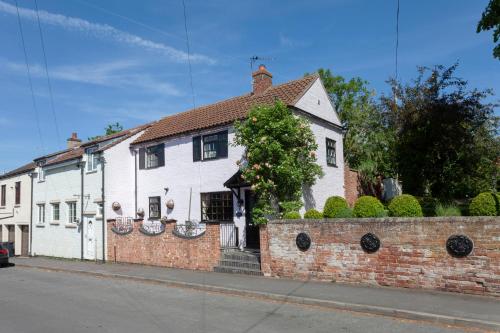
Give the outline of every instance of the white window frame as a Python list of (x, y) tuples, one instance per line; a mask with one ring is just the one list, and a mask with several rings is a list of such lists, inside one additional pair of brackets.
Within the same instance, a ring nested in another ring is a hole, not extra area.
[(70, 201), (72, 202), (67, 202), (67, 206), (68, 212), (67, 216), (68, 218), (68, 224), (76, 224), (77, 218), (77, 202)]
[(159, 156), (158, 156), (160, 149), (160, 145), (154, 145), (156, 146), (147, 147), (145, 151), (145, 167), (146, 169), (157, 168), (159, 165)]
[(45, 180), (45, 170), (40, 165), (38, 173), (38, 182), (44, 182)]
[(45, 224), (45, 204), (37, 204), (38, 210), (38, 224)]
[[(51, 204), (52, 210), (52, 221), (54, 222), (58, 222), (60, 221), (61, 213), (60, 207), (60, 203), (53, 203)], [(57, 206), (57, 213), (58, 217), (56, 220), (55, 216), (56, 208)]]
[(99, 154), (94, 152), (97, 150), (97, 147), (91, 147), (93, 148), (88, 148), (86, 153), (87, 157), (87, 172), (91, 172), (96, 171), (99, 163)]

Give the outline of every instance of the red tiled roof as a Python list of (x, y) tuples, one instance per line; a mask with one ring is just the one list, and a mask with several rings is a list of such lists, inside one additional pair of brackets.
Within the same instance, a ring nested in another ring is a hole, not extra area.
[(244, 119), (252, 107), (258, 105), (269, 105), (274, 103), (278, 99), (288, 105), (294, 105), (303, 95), (315, 81), (319, 77), (316, 73), (299, 79), (282, 84), (270, 87), (260, 94), (248, 94), (233, 98), (180, 113), (164, 117), (149, 128), (131, 144), (143, 143), (188, 132), (232, 123), (237, 120)]
[(15, 169), (0, 175), (0, 179), (4, 179), (7, 178), (14, 176), (32, 171), (35, 167), (35, 163), (33, 162), (31, 162), (27, 164)]

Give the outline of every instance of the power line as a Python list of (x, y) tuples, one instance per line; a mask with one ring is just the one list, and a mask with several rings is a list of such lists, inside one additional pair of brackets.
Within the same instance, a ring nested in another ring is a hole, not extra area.
[(42, 135), (40, 125), (38, 110), (35, 97), (32, 81), (28, 60), (23, 31), (22, 26), (18, 5), (18, 1), (16, 0), (15, 1), (17, 14), (18, 22), (21, 38), (26, 67), (31, 94), (33, 107), (35, 112), (35, 116), (37, 128), (41, 145), (42, 145), (42, 150), (44, 150), (44, 144)]
[(54, 101), (51, 83), (48, 68), (48, 64), (46, 55), (45, 46), (39, 15), (37, 0), (34, 0), (38, 25), (38, 27), (41, 43), (43, 54), (45, 69), (48, 87), (50, 99), (51, 108), (56, 131), (57, 141), (59, 145), (62, 141), (61, 140), (59, 128), (56, 114)]
[(194, 109), (196, 108), (195, 97), (194, 87), (193, 82), (192, 69), (190, 57), (190, 46), (188, 30), (187, 26), (187, 22), (186, 7), (185, 2), (186, 1), (182, 0), (183, 7), (184, 23), (186, 37), (187, 53), (187, 57), (189, 69), (190, 83), (192, 95), (193, 110)]
[(398, 77), (398, 57), (399, 37), (399, 18), (400, 6), (400, 2), (401, 1), (397, 0), (397, 4), (396, 23), (396, 38), (395, 57), (395, 77), (396, 81)]

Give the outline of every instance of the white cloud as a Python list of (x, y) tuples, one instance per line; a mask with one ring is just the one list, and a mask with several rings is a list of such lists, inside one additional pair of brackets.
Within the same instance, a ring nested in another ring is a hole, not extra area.
[[(152, 51), (158, 52), (169, 57), (172, 61), (183, 62), (187, 61), (187, 53), (167, 45), (149, 40), (143, 38), (115, 28), (106, 24), (95, 23), (82, 19), (74, 17), (69, 17), (64, 15), (51, 13), (40, 9), (38, 12), (41, 22), (48, 25), (57, 26), (70, 31), (76, 31), (90, 33), (99, 38), (112, 40), (132, 46), (139, 47)], [(215, 60), (207, 56), (200, 54), (191, 54), (190, 58), (192, 62), (214, 64)], [(34, 21), (38, 20), (37, 19), (35, 10), (19, 7), (19, 13), (21, 17)], [(0, 12), (12, 15), (17, 15), (16, 7), (10, 4), (0, 0)]]
[[(131, 70), (135, 67), (142, 66), (138, 62), (127, 60), (119, 60), (117, 61), (93, 64), (75, 65), (67, 65), (52, 67), (50, 71), (50, 76), (52, 79), (111, 87), (124, 88), (139, 88), (148, 92), (164, 95), (179, 96), (183, 93), (170, 83), (159, 80), (143, 72), (135, 73)], [(8, 61), (4, 61), (6, 68), (12, 71), (25, 74), (26, 69), (25, 64), (17, 63)], [(34, 64), (30, 65), (30, 73), (35, 77), (45, 78), (45, 69), (39, 64)]]

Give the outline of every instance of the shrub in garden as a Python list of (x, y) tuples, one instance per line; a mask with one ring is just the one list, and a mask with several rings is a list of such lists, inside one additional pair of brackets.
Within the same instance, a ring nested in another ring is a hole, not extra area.
[(495, 216), (499, 215), (499, 210), (500, 212), (499, 205), (499, 196), (493, 193), (489, 192), (485, 192), (477, 195), (471, 202), (469, 206), (469, 214), (473, 216)]
[(323, 214), (315, 209), (310, 209), (305, 212), (304, 217), (306, 219), (319, 219), (323, 218)]
[(423, 215), (426, 216), (430, 217), (432, 216), (436, 216), (436, 210), (438, 203), (439, 205), (439, 200), (435, 198), (427, 196), (423, 196), (425, 197), (416, 197), (420, 204), (422, 209)]
[(371, 217), (378, 217), (383, 216), (384, 212), (384, 207), (382, 203), (376, 198), (372, 196), (362, 196), (356, 200), (353, 210), (353, 216), (362, 218)]
[(301, 219), (301, 216), (299, 212), (293, 211), (289, 211), (291, 212), (287, 212), (283, 215), (283, 219)]
[(391, 216), (400, 217), (423, 217), (422, 209), (418, 201), (414, 196), (407, 194), (403, 194), (393, 198), (388, 206), (389, 212)]
[(457, 205), (453, 204), (446, 204), (438, 203), (435, 210), (435, 215), (438, 216), (461, 216), (462, 214), (461, 210), (460, 209)]
[(339, 211), (348, 207), (347, 201), (342, 197), (338, 196), (332, 196), (327, 199), (324, 206), (323, 215), (326, 218), (333, 218)]
[(354, 216), (353, 213), (353, 209), (348, 207), (347, 207), (338, 211), (334, 217), (337, 218), (351, 218)]

